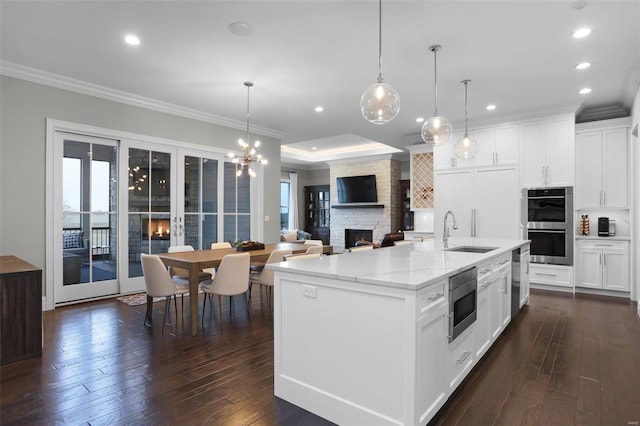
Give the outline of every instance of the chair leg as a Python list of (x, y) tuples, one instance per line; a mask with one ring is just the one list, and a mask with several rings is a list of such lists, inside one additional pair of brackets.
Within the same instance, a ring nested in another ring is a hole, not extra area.
[(220, 295), (218, 295), (219, 314), (220, 318), (220, 322), (222, 325), (223, 319), (222, 308), (222, 296)]
[(146, 304), (146, 312), (145, 317), (144, 326), (148, 327), (152, 327), (152, 319), (153, 301), (153, 297), (147, 295)]
[(163, 333), (164, 335), (164, 327), (165, 329), (167, 310), (168, 312), (170, 308), (171, 296), (167, 296), (165, 299), (165, 307), (163, 317), (162, 335)]
[(202, 312), (202, 323), (204, 326), (204, 318), (206, 303), (208, 294), (206, 293), (204, 293), (203, 309)]
[(243, 293), (244, 298), (249, 322), (251, 322), (250, 310), (250, 306), (249, 302), (250, 298), (250, 294), (248, 297), (247, 293)]

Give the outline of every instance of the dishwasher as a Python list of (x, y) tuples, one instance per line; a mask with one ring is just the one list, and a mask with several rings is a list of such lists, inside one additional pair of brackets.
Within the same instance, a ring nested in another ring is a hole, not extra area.
[(512, 281), (511, 304), (511, 319), (513, 320), (518, 313), (520, 309), (524, 304), (528, 304), (529, 296), (529, 277), (530, 251), (529, 244), (525, 247), (520, 247), (512, 251)]

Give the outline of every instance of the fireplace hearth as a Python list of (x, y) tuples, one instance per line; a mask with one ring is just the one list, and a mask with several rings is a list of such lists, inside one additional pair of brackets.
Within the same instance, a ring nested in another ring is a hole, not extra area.
[(345, 229), (345, 249), (347, 249), (356, 246), (356, 242), (362, 241), (363, 242), (372, 243), (373, 237), (373, 230), (349, 229)]

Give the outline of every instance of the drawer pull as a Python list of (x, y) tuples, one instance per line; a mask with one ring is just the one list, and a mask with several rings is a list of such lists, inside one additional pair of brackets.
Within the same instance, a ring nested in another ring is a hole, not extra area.
[(499, 265), (503, 265), (509, 262), (511, 260), (506, 259), (504, 261), (503, 259), (500, 263), (499, 261)]
[(469, 351), (465, 351), (463, 354), (463, 356), (457, 360), (458, 365), (459, 364), (462, 364), (471, 354), (471, 352)]
[(432, 296), (428, 297), (428, 301), (431, 302), (432, 302), (441, 298), (444, 298), (444, 294), (440, 293), (439, 293)]
[(604, 247), (611, 247), (614, 245), (610, 244), (596, 244), (593, 246)]
[(536, 275), (546, 276), (550, 276), (555, 277), (557, 276), (557, 274), (549, 273), (547, 273), (537, 272)]
[(491, 269), (483, 269), (480, 271), (480, 275), (484, 275), (490, 273), (491, 271)]

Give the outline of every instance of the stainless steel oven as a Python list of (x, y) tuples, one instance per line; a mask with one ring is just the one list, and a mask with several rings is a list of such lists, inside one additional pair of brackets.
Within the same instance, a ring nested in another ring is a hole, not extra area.
[(530, 250), (531, 254), (531, 262), (564, 265), (573, 265), (573, 187), (561, 187), (559, 188), (524, 189), (522, 196), (522, 207), (524, 238), (531, 240)]
[(449, 278), (449, 299), (450, 303), (449, 316), (449, 328), (448, 341), (451, 342), (473, 323), (476, 319), (477, 313), (477, 268), (473, 267)]

